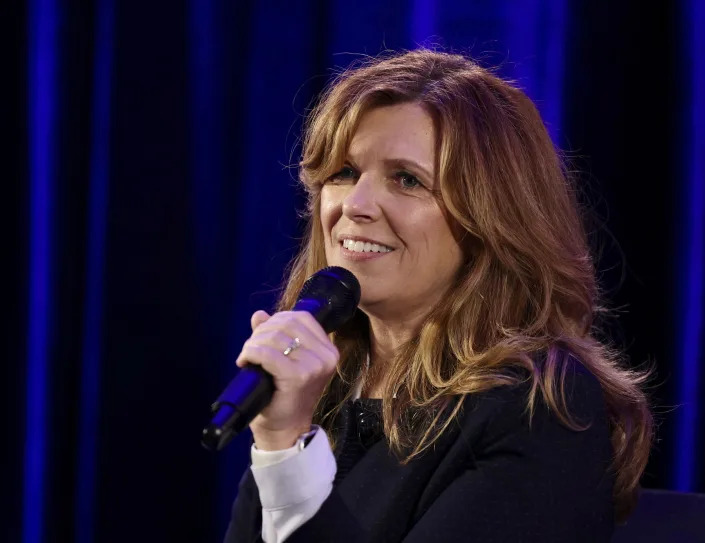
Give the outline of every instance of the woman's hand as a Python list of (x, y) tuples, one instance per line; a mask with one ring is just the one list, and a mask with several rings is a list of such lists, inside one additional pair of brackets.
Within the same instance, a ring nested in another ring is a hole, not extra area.
[[(321, 326), (310, 313), (303, 311), (284, 311), (270, 315), (261, 310), (252, 314), (251, 323), (253, 333), (245, 343), (235, 363), (239, 368), (249, 364), (259, 365), (273, 376), (275, 389), (271, 402), (253, 420), (250, 425), (257, 448), (263, 450), (280, 450), (293, 446), (300, 434), (309, 431), (316, 404), (330, 378), (335, 370), (339, 357), (338, 351)], [(286, 356), (282, 353), (293, 344), (296, 337), (300, 344)]]

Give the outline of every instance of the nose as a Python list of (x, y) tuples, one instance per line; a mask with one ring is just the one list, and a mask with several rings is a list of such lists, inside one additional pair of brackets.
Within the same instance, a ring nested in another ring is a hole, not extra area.
[(373, 179), (370, 175), (362, 175), (353, 186), (351, 186), (343, 201), (343, 214), (348, 218), (357, 222), (370, 222), (376, 220), (380, 215), (379, 195)]

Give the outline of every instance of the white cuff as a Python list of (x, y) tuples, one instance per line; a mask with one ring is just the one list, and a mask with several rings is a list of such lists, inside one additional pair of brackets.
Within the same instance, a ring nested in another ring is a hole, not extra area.
[[(260, 468), (279, 463), (299, 453), (299, 451), (297, 444), (287, 449), (271, 451), (260, 450), (253, 444), (251, 447), (251, 463), (253, 468)], [(318, 429), (316, 428), (316, 433), (318, 433)]]
[(300, 451), (295, 447), (279, 451), (260, 451), (253, 447), (251, 452), (252, 458), (251, 470), (258, 488), (262, 509), (262, 538), (267, 543), (281, 543), (299, 527), (315, 515), (332, 491), (337, 466), (325, 431), (317, 426), (315, 435), (305, 448)]
[(280, 451), (256, 451), (257, 455), (263, 454), (267, 457), (277, 459), (276, 463), (270, 463), (263, 466), (252, 465), (252, 472), (258, 488), (263, 509), (267, 510), (278, 509), (301, 503), (309, 499), (327, 485), (332, 485), (337, 469), (336, 463), (325, 431), (321, 428), (317, 428), (316, 434), (305, 448), (299, 452), (295, 450), (294, 454), (290, 454), (291, 448)]

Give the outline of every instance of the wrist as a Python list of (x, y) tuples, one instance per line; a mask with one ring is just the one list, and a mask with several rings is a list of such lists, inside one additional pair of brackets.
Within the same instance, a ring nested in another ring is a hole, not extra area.
[(261, 451), (275, 451), (288, 449), (296, 445), (301, 435), (311, 431), (313, 426), (309, 425), (298, 427), (294, 429), (270, 430), (252, 430), (255, 447)]

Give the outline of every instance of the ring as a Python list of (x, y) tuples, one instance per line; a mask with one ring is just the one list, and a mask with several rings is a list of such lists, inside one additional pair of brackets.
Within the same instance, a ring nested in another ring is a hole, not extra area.
[(283, 356), (287, 356), (292, 352), (300, 347), (301, 343), (298, 337), (295, 337), (283, 352)]

